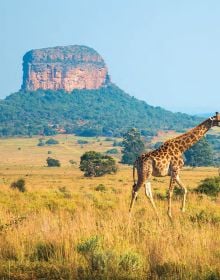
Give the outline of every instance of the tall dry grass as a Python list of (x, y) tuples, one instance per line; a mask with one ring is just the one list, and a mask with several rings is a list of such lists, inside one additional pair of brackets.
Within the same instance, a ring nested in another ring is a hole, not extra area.
[[(213, 201), (206, 197), (199, 197), (193, 193), (189, 196), (187, 213), (183, 214), (179, 213), (180, 201), (176, 197), (173, 206), (175, 220), (171, 223), (166, 215), (166, 201), (156, 199), (162, 224), (158, 224), (147, 200), (142, 194), (137, 201), (131, 219), (128, 213), (129, 195), (129, 189), (121, 187), (117, 188), (108, 187), (103, 191), (99, 192), (92, 187), (79, 193), (65, 188), (61, 189), (40, 191), (33, 197), (33, 192), (23, 194), (16, 191), (9, 190), (5, 187), (1, 192), (5, 194), (6, 204), (1, 206), (0, 217), (1, 224), (0, 247), (0, 274), (2, 279), (62, 279), (200, 279), (219, 279), (220, 267), (220, 241), (219, 232), (220, 228), (219, 201)], [(12, 207), (16, 204), (16, 208)]]
[[(84, 178), (78, 168), (69, 164), (71, 158), (79, 163), (79, 156), (86, 150), (100, 150), (109, 149), (112, 144), (106, 141), (102, 145), (94, 140), (88, 145), (82, 148), (76, 144), (76, 139), (57, 137), (61, 144), (55, 147), (37, 147), (38, 139), (17, 139), (1, 140), (0, 154), (2, 159), (0, 166), (0, 279), (149, 279), (200, 279), (213, 280), (220, 279), (220, 200), (198, 195), (190, 191), (187, 201), (187, 211), (183, 215), (180, 211), (181, 201), (179, 196), (174, 197), (173, 206), (173, 213), (174, 219), (171, 224), (166, 214), (167, 209), (166, 192), (169, 178), (157, 178), (152, 180), (156, 204), (158, 208), (161, 224), (157, 223), (154, 213), (142, 189), (135, 204), (131, 219), (128, 213), (132, 181), (132, 173), (130, 167), (120, 166), (117, 174), (94, 179)], [(211, 168), (200, 168), (196, 169), (183, 169), (181, 176), (182, 180), (190, 190), (196, 187), (202, 179), (217, 175), (217, 169)], [(44, 167), (48, 149), (52, 151), (52, 155), (61, 160), (62, 168), (50, 168)], [(10, 188), (11, 183), (20, 178), (25, 178), (27, 191), (23, 193)], [(10, 158), (5, 156), (10, 152)], [(104, 187), (98, 187), (101, 183)], [(21, 150), (17, 149), (18, 144)]]

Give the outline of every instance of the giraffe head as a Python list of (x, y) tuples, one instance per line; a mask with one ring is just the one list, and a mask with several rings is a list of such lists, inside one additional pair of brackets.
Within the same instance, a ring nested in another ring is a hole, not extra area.
[(216, 112), (216, 115), (210, 118), (211, 122), (211, 126), (220, 126), (220, 113)]

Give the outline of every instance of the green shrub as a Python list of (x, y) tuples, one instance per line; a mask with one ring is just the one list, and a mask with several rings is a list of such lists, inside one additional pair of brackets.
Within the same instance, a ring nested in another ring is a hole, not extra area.
[[(175, 186), (173, 190), (173, 198), (176, 199), (182, 199), (184, 192), (182, 188), (178, 187)], [(167, 189), (166, 196), (167, 198), (168, 196), (168, 192), (169, 192)]]
[[(83, 241), (77, 245), (77, 250), (84, 258), (87, 264), (87, 268), (89, 273), (86, 273), (87, 277), (91, 274), (91, 278), (86, 278), (89, 279), (108, 279), (108, 277), (104, 277), (108, 271), (108, 270), (116, 257), (111, 251), (104, 251), (102, 247), (103, 247), (102, 240), (99, 236), (93, 236), (87, 239), (88, 240)], [(82, 276), (81, 279), (83, 278)]]
[(77, 162), (71, 159), (70, 161), (69, 159), (69, 163), (73, 165), (77, 165)]
[(48, 154), (52, 154), (52, 151), (48, 151)]
[(167, 193), (163, 194), (165, 193), (156, 193), (156, 197), (158, 200), (162, 200), (163, 201), (167, 200)]
[(96, 189), (94, 190), (101, 192), (105, 192), (106, 190), (106, 189), (105, 185), (101, 184), (100, 184), (94, 188)]
[(68, 199), (72, 198), (72, 195), (70, 191), (64, 186), (62, 187), (58, 187), (59, 191), (62, 193), (64, 198), (68, 198)]
[(212, 196), (217, 197), (220, 192), (220, 175), (219, 177), (207, 178), (201, 182), (201, 183), (195, 190), (195, 192), (199, 193), (203, 193), (209, 196)]
[(49, 242), (38, 242), (35, 247), (34, 253), (30, 256), (31, 260), (44, 261), (49, 261), (49, 259), (54, 258), (56, 252), (56, 248), (55, 245)]
[[(189, 273), (184, 265), (180, 264), (181, 265), (174, 263), (170, 262), (166, 262), (162, 264), (152, 264), (150, 271), (150, 279), (167, 279), (165, 280), (172, 279), (191, 279), (193, 278), (189, 278), (190, 272)], [(184, 278), (180, 277), (184, 274)]]
[(39, 139), (39, 141), (37, 145), (38, 146), (45, 146), (45, 141), (44, 143), (43, 139)]
[(24, 179), (20, 179), (16, 181), (11, 184), (10, 187), (14, 189), (17, 189), (21, 192), (25, 192), (26, 190), (25, 184), (25, 180)]
[(61, 165), (59, 160), (54, 159), (50, 157), (48, 157), (46, 161), (47, 161), (48, 168), (49, 167), (60, 167)]
[(90, 143), (88, 141), (79, 139), (78, 141), (77, 139), (77, 143), (81, 145)]
[(54, 145), (59, 144), (59, 141), (55, 139), (52, 138), (48, 139), (45, 143), (45, 144), (50, 145)]
[(190, 220), (194, 223), (203, 224), (211, 223), (210, 224), (216, 225), (220, 224), (220, 216), (218, 216), (211, 212), (207, 212), (203, 210), (200, 211), (200, 212), (190, 216)]
[(9, 242), (7, 242), (7, 246), (3, 246), (5, 247), (1, 249), (1, 259), (3, 259), (9, 261), (17, 261), (18, 259), (18, 253), (15, 247), (16, 246), (14, 246)]
[(118, 147), (116, 146), (121, 147), (123, 146), (123, 142), (121, 141), (114, 140), (113, 145), (113, 147)]
[(120, 260), (119, 264), (120, 268), (124, 270), (125, 271), (135, 271), (141, 268), (143, 264), (142, 259), (142, 258), (138, 253), (134, 252), (127, 252), (120, 256)]
[(50, 200), (45, 202), (46, 209), (47, 207), (51, 212), (55, 213), (59, 208), (59, 204), (56, 200), (50, 199)]
[(101, 240), (99, 236), (93, 236), (81, 242), (77, 245), (77, 251), (82, 254), (84, 254), (91, 253), (100, 248), (101, 242)]
[(118, 154), (119, 153), (117, 149), (113, 148), (114, 149), (107, 150), (107, 152), (105, 153), (110, 154)]
[(105, 141), (114, 141), (114, 139), (110, 137), (107, 137), (106, 136)]

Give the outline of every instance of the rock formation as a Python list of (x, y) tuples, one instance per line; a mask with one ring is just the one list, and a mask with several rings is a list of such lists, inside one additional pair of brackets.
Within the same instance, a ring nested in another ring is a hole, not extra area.
[(23, 58), (23, 79), (22, 90), (33, 91), (38, 89), (51, 90), (58, 90), (62, 89), (68, 92), (72, 91), (74, 89), (96, 89), (107, 85), (110, 81), (107, 68), (103, 59), (94, 49), (84, 46), (73, 45), (75, 46), (58, 47), (33, 50), (26, 53)]

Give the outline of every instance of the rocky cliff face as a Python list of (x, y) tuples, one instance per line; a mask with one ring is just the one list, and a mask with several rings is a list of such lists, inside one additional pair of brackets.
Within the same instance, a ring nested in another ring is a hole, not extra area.
[(73, 45), (75, 46), (58, 47), (33, 50), (26, 53), (23, 58), (23, 83), (21, 88), (24, 90), (35, 90), (40, 89), (49, 90), (47, 89), (56, 90), (62, 89), (69, 92), (75, 89), (96, 89), (106, 85), (110, 82), (107, 68), (103, 59), (94, 49), (85, 46), (81, 46)]

